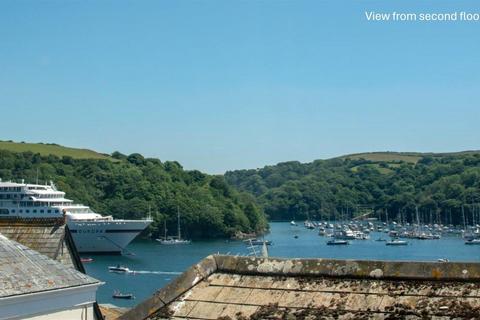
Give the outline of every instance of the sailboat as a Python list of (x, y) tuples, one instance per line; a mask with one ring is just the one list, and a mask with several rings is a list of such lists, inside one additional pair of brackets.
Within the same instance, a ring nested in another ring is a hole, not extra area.
[(180, 215), (180, 213), (178, 207), (177, 206), (177, 236), (175, 237), (167, 237), (166, 221), (164, 221), (164, 238), (162, 239), (156, 239), (156, 242), (157, 241), (164, 245), (188, 244), (192, 243), (191, 242), (190, 240), (182, 239), (181, 236)]

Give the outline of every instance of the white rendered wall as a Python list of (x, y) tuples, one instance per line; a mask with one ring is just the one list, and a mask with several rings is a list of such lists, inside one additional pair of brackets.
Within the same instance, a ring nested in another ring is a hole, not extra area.
[[(96, 290), (101, 283), (96, 284), (79, 287), (41, 292), (33, 294), (28, 294), (4, 298), (0, 298), (0, 320), (27, 319), (59, 319), (63, 320), (86, 319), (94, 319), (91, 311), (87, 314), (88, 318), (82, 318), (76, 314), (81, 315), (83, 307), (91, 308), (96, 299)], [(54, 317), (51, 315), (72, 311), (72, 318), (66, 317)]]
[(43, 315), (25, 318), (29, 320), (91, 320), (95, 319), (94, 316), (93, 305), (87, 306), (70, 310), (62, 311)]

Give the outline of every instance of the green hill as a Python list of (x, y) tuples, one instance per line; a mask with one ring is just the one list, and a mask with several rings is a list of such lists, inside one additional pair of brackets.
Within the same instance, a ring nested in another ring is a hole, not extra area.
[(110, 156), (85, 149), (69, 148), (53, 144), (31, 143), (19, 143), (0, 141), (0, 179), (23, 179), (34, 182), (39, 172), (39, 181), (52, 180), (74, 200), (88, 204), (101, 213), (110, 214), (120, 218), (140, 218), (150, 210), (154, 213), (155, 221), (150, 230), (156, 235), (161, 233), (164, 219), (170, 231), (175, 229), (177, 208), (181, 209), (183, 226), (187, 234), (193, 237), (213, 237), (230, 236), (238, 232), (260, 231), (266, 226), (264, 212), (272, 219), (312, 218), (327, 219), (352, 217), (364, 213), (367, 208), (377, 213), (387, 211), (392, 220), (401, 216), (410, 221), (414, 220), (415, 208), (419, 208), (422, 221), (433, 221), (445, 223), (460, 223), (463, 219), (462, 207), (467, 222), (480, 223), (480, 151), (470, 151), (447, 153), (379, 152), (353, 154), (325, 160), (317, 160), (310, 163), (291, 161), (258, 169), (230, 171), (223, 176), (208, 175), (195, 170), (187, 172), (176, 162), (145, 158), (138, 154), (126, 155), (116, 152)]
[(28, 152), (37, 153), (43, 156), (53, 155), (59, 157), (67, 156), (76, 159), (113, 159), (108, 155), (103, 154), (87, 149), (83, 149), (71, 148), (62, 146), (55, 144), (34, 143), (30, 143), (6, 141), (0, 141), (0, 150), (5, 150), (18, 153), (24, 152)]
[(189, 238), (206, 238), (229, 237), (241, 232), (246, 233), (264, 231), (267, 227), (266, 220), (262, 210), (258, 207), (254, 198), (246, 193), (240, 193), (226, 183), (223, 177), (205, 174), (195, 170), (191, 171), (184, 170), (178, 162), (172, 161), (163, 162), (158, 159), (146, 158), (139, 154), (124, 155), (116, 151), (110, 157), (88, 150), (75, 149), (52, 145), (3, 142), (0, 148), (0, 177), (3, 181), (12, 180), (44, 183), (51, 180), (71, 199), (90, 206), (97, 212), (107, 215), (112, 215), (117, 218), (134, 219), (144, 218), (150, 212), (155, 221), (148, 229), (154, 237), (163, 236), (165, 221), (169, 236), (175, 234), (177, 225), (177, 211), (181, 212), (182, 233)]
[(446, 223), (458, 223), (463, 219), (462, 206), (467, 221), (479, 223), (480, 219), (480, 151), (466, 151), (451, 153), (413, 153), (379, 152), (353, 154), (326, 160), (317, 160), (310, 163), (291, 161), (259, 169), (230, 171), (225, 174), (227, 182), (238, 189), (253, 194), (270, 219), (288, 220), (295, 218), (337, 219), (361, 215), (367, 207), (377, 213), (387, 211), (391, 219), (401, 216), (410, 221), (415, 217), (415, 208), (419, 207), (422, 221), (432, 221)]

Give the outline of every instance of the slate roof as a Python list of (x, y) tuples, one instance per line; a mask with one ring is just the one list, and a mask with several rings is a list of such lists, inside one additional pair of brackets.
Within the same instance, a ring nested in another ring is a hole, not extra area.
[(78, 266), (72, 254), (72, 251), (67, 242), (66, 233), (65, 229), (67, 228), (62, 218), (45, 218), (41, 219), (15, 218), (4, 218), (0, 220), (0, 233), (6, 237), (53, 259), (61, 262), (65, 265), (73, 267), (83, 272), (83, 266)]
[(123, 320), (154, 319), (219, 319), (223, 320), (272, 319), (458, 319), (477, 319), (480, 312), (480, 263), (400, 262), (338, 260), (328, 259), (284, 259), (223, 256), (210, 256), (188, 270), (164, 288), (119, 318)]
[(12, 296), (79, 286), (94, 284), (98, 284), (99, 281), (72, 268), (66, 267), (61, 263), (53, 260), (46, 256), (36, 251), (0, 235), (0, 297), (3, 298)]
[[(59, 262), (66, 266), (76, 270), (84, 274), (86, 273), (75, 246), (73, 239), (63, 218), (33, 218), (3, 217), (0, 220), (0, 234), (51, 259)], [(95, 319), (104, 319), (97, 303), (95, 301), (94, 306)], [(2, 260), (0, 262), (2, 265), (10, 263)]]

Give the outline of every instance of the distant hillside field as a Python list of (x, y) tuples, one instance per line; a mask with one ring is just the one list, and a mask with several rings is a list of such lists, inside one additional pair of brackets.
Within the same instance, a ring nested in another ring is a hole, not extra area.
[(480, 151), (460, 151), (462, 152), (440, 153), (428, 153), (406, 152), (370, 152), (354, 154), (347, 155), (339, 157), (341, 159), (346, 159), (357, 160), (362, 159), (373, 162), (399, 163), (403, 162), (415, 164), (424, 157), (429, 156), (436, 158), (439, 158), (451, 156), (458, 156), (470, 154), (480, 154)]
[(88, 149), (83, 149), (71, 148), (62, 146), (55, 144), (31, 143), (22, 143), (7, 141), (0, 141), (0, 150), (5, 150), (18, 153), (27, 152), (38, 153), (43, 156), (54, 155), (59, 157), (68, 156), (74, 159), (112, 159), (109, 155), (105, 155)]
[(370, 152), (372, 153), (367, 153), (353, 154), (340, 157), (340, 158), (344, 159), (348, 158), (354, 160), (363, 159), (374, 162), (399, 162), (416, 163), (422, 158), (422, 154), (411, 153), (387, 152)]

